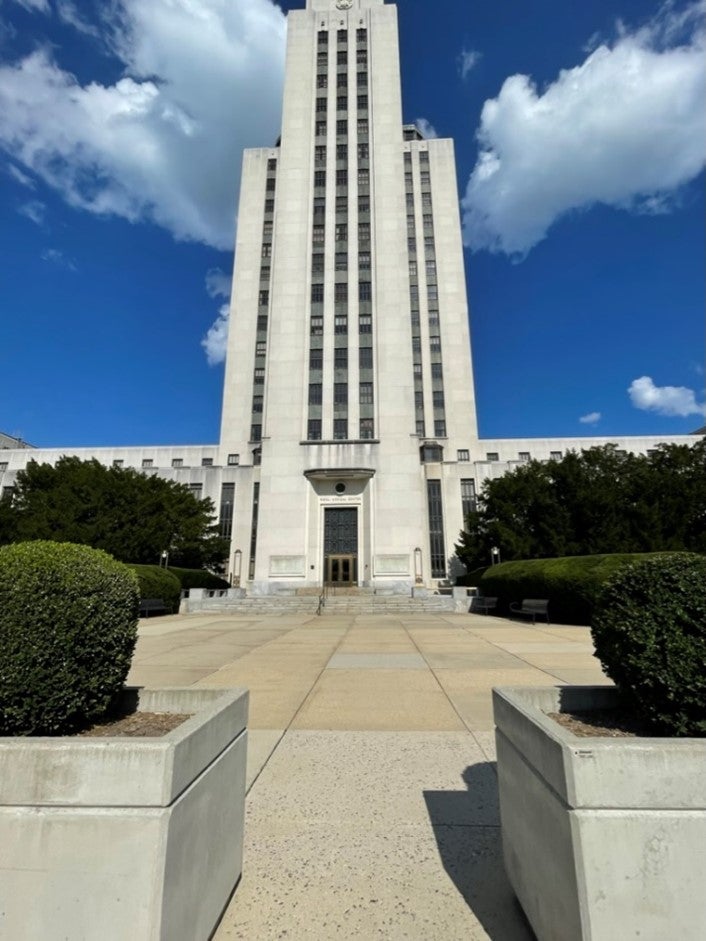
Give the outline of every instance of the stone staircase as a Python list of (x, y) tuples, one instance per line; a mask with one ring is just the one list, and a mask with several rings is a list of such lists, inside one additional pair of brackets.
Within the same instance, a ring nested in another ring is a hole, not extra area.
[(327, 616), (338, 615), (393, 614), (453, 613), (455, 600), (449, 595), (429, 595), (424, 597), (378, 592), (371, 589), (337, 588), (327, 592), (322, 608), (319, 613), (319, 593), (305, 593), (229, 598), (221, 596), (202, 598), (197, 607), (189, 605), (190, 611), (211, 612), (244, 615), (295, 615), (320, 613)]

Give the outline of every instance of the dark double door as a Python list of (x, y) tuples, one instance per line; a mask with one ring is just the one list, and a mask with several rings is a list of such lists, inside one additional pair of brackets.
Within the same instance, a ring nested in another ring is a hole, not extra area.
[(324, 509), (324, 580), (326, 585), (335, 586), (357, 585), (358, 577), (358, 508), (329, 507)]

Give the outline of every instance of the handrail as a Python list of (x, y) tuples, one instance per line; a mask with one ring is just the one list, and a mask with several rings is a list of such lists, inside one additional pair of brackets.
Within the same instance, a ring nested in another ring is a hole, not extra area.
[(324, 607), (327, 594), (327, 587), (325, 583), (324, 583), (318, 600), (318, 604), (316, 612), (316, 616), (321, 616), (323, 612)]

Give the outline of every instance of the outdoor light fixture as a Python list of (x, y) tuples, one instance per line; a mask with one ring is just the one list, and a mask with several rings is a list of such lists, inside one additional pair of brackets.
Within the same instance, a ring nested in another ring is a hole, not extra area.
[(242, 560), (242, 552), (240, 549), (236, 549), (234, 553), (232, 576), (232, 584), (235, 588), (240, 586)]

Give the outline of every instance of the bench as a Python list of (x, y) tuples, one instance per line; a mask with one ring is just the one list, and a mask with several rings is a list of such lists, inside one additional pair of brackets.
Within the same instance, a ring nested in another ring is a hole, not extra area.
[(498, 599), (495, 597), (491, 597), (473, 596), (471, 600), (470, 613), (478, 613), (487, 614), (496, 608)]
[(166, 605), (163, 599), (155, 598), (150, 598), (148, 599), (141, 599), (139, 605), (139, 617), (148, 617), (152, 614), (164, 614), (169, 613)]
[(535, 624), (537, 616), (544, 617), (548, 624), (548, 605), (549, 601), (546, 599), (523, 599), (522, 604), (510, 603), (510, 611), (512, 614), (524, 616), (532, 618), (532, 623)]

